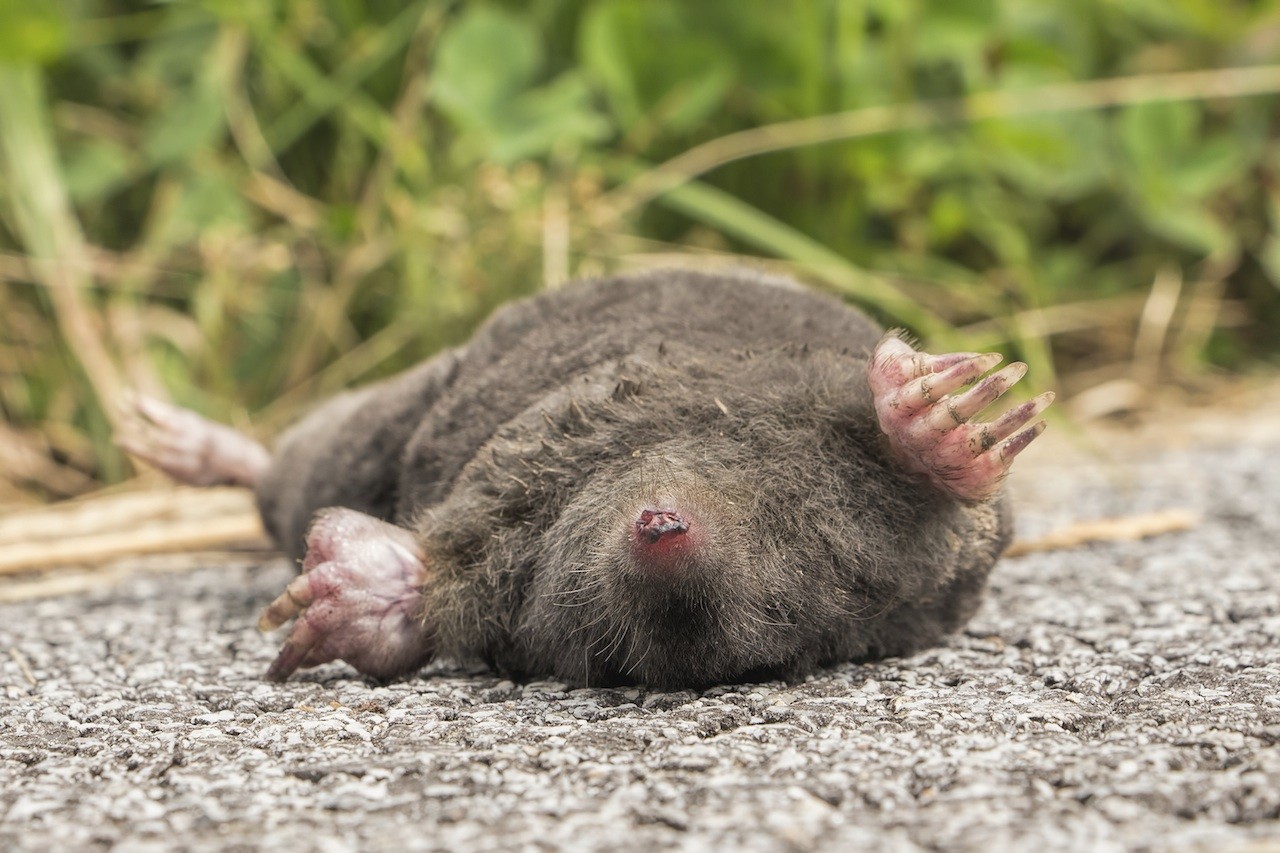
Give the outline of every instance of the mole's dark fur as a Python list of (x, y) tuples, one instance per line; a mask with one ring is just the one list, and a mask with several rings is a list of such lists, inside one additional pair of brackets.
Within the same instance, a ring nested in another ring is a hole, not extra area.
[[(795, 674), (829, 662), (903, 654), (935, 642), (969, 618), (1010, 531), (1003, 500), (964, 504), (895, 466), (878, 427), (867, 379), (867, 361), (882, 332), (870, 319), (834, 300), (750, 273), (711, 275), (670, 271), (579, 284), (508, 306), (494, 315), (473, 340), (389, 381), (337, 397), (287, 433), (257, 494), (267, 526), (284, 548), (298, 555), (312, 513), (327, 506), (348, 506), (414, 530), (433, 578), (424, 591), (424, 612), (438, 655), (481, 658), (516, 675), (552, 675), (583, 684), (632, 680), (659, 685), (695, 685), (750, 676)], [(700, 537), (674, 574), (654, 578), (634, 570), (635, 519), (646, 507), (677, 513), (658, 534)]]

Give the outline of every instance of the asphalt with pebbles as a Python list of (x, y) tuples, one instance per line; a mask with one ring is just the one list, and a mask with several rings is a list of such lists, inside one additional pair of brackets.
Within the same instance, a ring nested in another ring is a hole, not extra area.
[(0, 607), (0, 848), (169, 850), (684, 849), (780, 850), (863, 846), (878, 850), (1274, 849), (1280, 830), (1280, 445), (1168, 451), (1120, 464), (1079, 466), (1017, 483), (1020, 534), (1032, 537), (1074, 520), (1186, 507), (1204, 514), (1194, 529), (1138, 542), (1103, 543), (1006, 560), (996, 571), (985, 606), (964, 632), (938, 648), (907, 659), (834, 668), (808, 679), (668, 693), (636, 689), (574, 689), (552, 682), (516, 684), (484, 672), (440, 671), (381, 687), (337, 664), (277, 686), (261, 679), (275, 646), (253, 628), (259, 610), (291, 576), (285, 563), (216, 565), (182, 574), (136, 575), (112, 590)]

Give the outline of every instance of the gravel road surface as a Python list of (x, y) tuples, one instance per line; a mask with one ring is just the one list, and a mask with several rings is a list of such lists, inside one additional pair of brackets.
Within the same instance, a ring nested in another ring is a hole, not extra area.
[(287, 581), (289, 566), (226, 564), (179, 574), (135, 575), (113, 590), (0, 607), (0, 850), (286, 849), (290, 850), (691, 849), (1059, 850), (1280, 850), (1280, 447), (1264, 444), (1169, 451), (1120, 463), (1073, 465), (1016, 481), (1020, 535), (1035, 536), (1075, 520), (1179, 508), (1199, 510), (1204, 520), (1187, 532), (1008, 559), (995, 572), (987, 602), (965, 632), (939, 648), (908, 659), (838, 667), (801, 682), (737, 685), (667, 694), (637, 689), (573, 689), (551, 682), (515, 684), (484, 672), (440, 671), (384, 687), (366, 683), (342, 665), (327, 666), (280, 686), (261, 680), (276, 645), (253, 628), (258, 611)]

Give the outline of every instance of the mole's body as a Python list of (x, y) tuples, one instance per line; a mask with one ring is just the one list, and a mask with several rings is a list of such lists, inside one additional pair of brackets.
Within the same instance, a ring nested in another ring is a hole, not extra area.
[(1010, 530), (997, 487), (1010, 461), (1044, 426), (1027, 426), (1050, 399), (1045, 394), (986, 425), (966, 421), (1020, 377), (1024, 368), (1014, 364), (960, 393), (999, 359), (978, 354), (919, 354), (839, 302), (757, 276), (667, 272), (582, 284), (507, 306), (467, 344), (388, 381), (335, 398), (285, 434), (272, 458), (244, 437), (147, 400), (139, 402), (140, 428), (125, 445), (189, 482), (234, 481), (255, 486), (265, 525), (285, 551), (305, 558), (302, 574), (263, 616), (270, 626), (298, 617), (272, 675), (338, 658), (383, 678), (410, 671), (434, 656), (478, 657), (514, 674), (552, 675), (580, 683), (631, 680), (663, 685), (701, 684), (753, 675), (794, 673), (835, 661), (905, 653), (936, 641), (970, 616)]

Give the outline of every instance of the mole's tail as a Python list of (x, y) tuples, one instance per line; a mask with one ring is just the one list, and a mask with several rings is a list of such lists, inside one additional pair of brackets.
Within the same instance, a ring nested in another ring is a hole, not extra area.
[(229, 427), (212, 422), (193, 412), (152, 398), (130, 394), (122, 404), (123, 417), (114, 439), (123, 450), (163, 471), (178, 482), (197, 486), (234, 485), (255, 487), (270, 464), (270, 455), (264, 447), (249, 437)]

